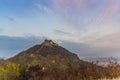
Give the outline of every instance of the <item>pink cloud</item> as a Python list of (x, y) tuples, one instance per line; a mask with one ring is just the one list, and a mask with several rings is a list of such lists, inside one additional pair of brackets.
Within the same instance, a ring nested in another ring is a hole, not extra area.
[(76, 8), (79, 8), (85, 5), (84, 1), (82, 0), (74, 0), (73, 2)]
[(107, 0), (107, 4), (102, 14), (103, 16), (101, 18), (101, 23), (105, 23), (109, 21), (112, 17), (116, 15), (119, 10), (118, 0)]
[(76, 8), (84, 8), (82, 7), (86, 8), (96, 3), (98, 1), (96, 0), (89, 0), (91, 1), (85, 0), (74, 0), (73, 3), (74, 3)]
[(107, 10), (105, 12), (105, 16), (110, 17), (116, 14), (117, 13), (119, 8), (117, 2), (119, 1), (117, 0), (108, 0), (108, 2), (107, 6), (105, 10)]
[[(63, 15), (69, 15), (67, 14), (72, 13), (76, 11), (80, 11), (80, 10), (84, 8), (88, 8), (94, 4), (97, 3), (95, 2), (99, 0), (89, 0), (91, 1), (85, 0), (52, 0), (53, 5), (55, 9)], [(77, 13), (78, 13), (79, 12), (77, 12)]]
[(52, 0), (53, 4), (58, 11), (64, 14), (70, 13), (68, 12), (70, 11), (74, 9), (74, 10), (82, 7), (85, 5), (84, 0)]
[(113, 20), (112, 17), (117, 15), (119, 10), (118, 0), (106, 0), (106, 2), (107, 2), (105, 7), (104, 10), (103, 10), (98, 18), (95, 23), (98, 24), (109, 24), (109, 22), (111, 22)]
[(91, 0), (92, 2), (93, 3), (94, 3), (98, 0)]
[(69, 0), (52, 0), (53, 4), (57, 10), (65, 14), (66, 12), (67, 14), (68, 10), (69, 5), (66, 4), (69, 4)]
[[(98, 0), (89, 0), (91, 1), (85, 0), (52, 0), (53, 4), (53, 5), (57, 10), (63, 14), (66, 14), (73, 11), (73, 10), (76, 11), (74, 10), (79, 10), (83, 8), (88, 8), (96, 3)], [(106, 0), (107, 2), (107, 4), (104, 12), (104, 16), (108, 16), (109, 17), (117, 13), (118, 9), (118, 3), (117, 5), (118, 0)]]

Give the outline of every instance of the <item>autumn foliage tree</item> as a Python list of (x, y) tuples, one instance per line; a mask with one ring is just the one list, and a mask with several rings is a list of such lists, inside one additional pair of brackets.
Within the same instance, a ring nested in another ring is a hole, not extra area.
[(2, 65), (0, 68), (0, 80), (16, 80), (19, 76), (20, 75), (19, 72), (20, 68), (19, 70), (19, 66), (21, 65), (13, 63), (9, 62), (8, 63), (7, 61), (6, 66), (3, 67)]

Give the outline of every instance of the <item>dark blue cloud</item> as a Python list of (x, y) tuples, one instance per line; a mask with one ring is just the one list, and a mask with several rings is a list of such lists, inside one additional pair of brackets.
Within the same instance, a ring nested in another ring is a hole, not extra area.
[(30, 37), (12, 37), (4, 36), (0, 36), (0, 56), (3, 57), (7, 58), (11, 56), (13, 56), (18, 53), (22, 51), (27, 49), (27, 48), (31, 47), (36, 44), (40, 44), (45, 38), (44, 37), (40, 37), (40, 38), (32, 36)]

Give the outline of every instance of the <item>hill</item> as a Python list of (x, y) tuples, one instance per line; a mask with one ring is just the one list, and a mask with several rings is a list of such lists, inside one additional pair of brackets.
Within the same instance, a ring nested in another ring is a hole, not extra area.
[(48, 62), (48, 64), (50, 63), (52, 64), (53, 63), (57, 64), (61, 66), (61, 65), (65, 66), (63, 65), (69, 63), (74, 67), (75, 67), (75, 68), (79, 66), (80, 62), (80, 61), (76, 54), (74, 54), (70, 52), (64, 48), (62, 47), (50, 40), (45, 40), (42, 44), (33, 46), (33, 47), (27, 50), (22, 52), (15, 56), (7, 60), (15, 63), (24, 64), (28, 63), (26, 64), (36, 63), (34, 62), (38, 63), (43, 66), (47, 65)]
[[(110, 70), (106, 68), (104, 68), (100, 66), (95, 65), (95, 64), (84, 61), (79, 59), (77, 55), (71, 52), (55, 43), (51, 40), (45, 40), (42, 44), (38, 45), (36, 45), (32, 47), (25, 51), (20, 52), (19, 54), (13, 57), (6, 60), (5, 61), (6, 67), (4, 64), (4, 66), (0, 68), (2, 72), (3, 70), (4, 72), (4, 74), (7, 74), (7, 79), (4, 79), (6, 78), (2, 76), (4, 75), (0, 73), (0, 77), (3, 77), (1, 80), (8, 80), (10, 78), (13, 80), (93, 80), (106, 77), (111, 77)], [(116, 76), (115, 74), (113, 77)], [(11, 73), (13, 74), (12, 76)], [(11, 72), (15, 72), (13, 73)]]

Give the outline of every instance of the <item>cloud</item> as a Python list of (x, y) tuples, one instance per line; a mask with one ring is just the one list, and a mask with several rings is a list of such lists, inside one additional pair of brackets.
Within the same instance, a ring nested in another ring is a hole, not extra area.
[(91, 38), (87, 43), (87, 39), (85, 42), (80, 42), (82, 43), (67, 41), (63, 40), (59, 41), (62, 42), (59, 44), (63, 46), (74, 53), (78, 54), (80, 58), (89, 57), (118, 57), (120, 56), (119, 52), (120, 52), (119, 48), (120, 50), (120, 43), (119, 45), (120, 41), (120, 32), (116, 32), (118, 33), (115, 33), (99, 37), (99, 36), (98, 35), (94, 35), (94, 36), (98, 36), (96, 39), (91, 39), (94, 38), (91, 33), (91, 36), (89, 36), (89, 38), (92, 37)]
[(105, 16), (110, 17), (114, 15), (118, 12), (119, 8), (118, 4), (118, 0), (108, 0), (107, 6), (105, 10), (105, 14), (104, 12)]
[(66, 32), (68, 31), (62, 30), (54, 29), (54, 31), (56, 34), (65, 35), (72, 35), (72, 33), (70, 32)]
[[(94, 33), (87, 37), (82, 40), (85, 40), (85, 43), (84, 41), (80, 43), (78, 43), (67, 41), (62, 41), (61, 39), (61, 45), (68, 49), (69, 50), (79, 55), (79, 57), (82, 57), (80, 58), (85, 57), (118, 57), (120, 56), (119, 52), (120, 54), (120, 32), (117, 32), (113, 33), (107, 35), (101, 36), (97, 35), (100, 33)], [(88, 40), (85, 39), (90, 39)]]
[(4, 30), (0, 28), (0, 32), (2, 32)]
[(80, 58), (90, 56), (91, 54), (92, 53), (88, 51), (89, 49), (89, 45), (88, 45), (84, 43), (78, 43), (64, 40), (59, 41), (61, 42), (60, 45), (72, 52), (78, 55)]
[(120, 9), (118, 2), (119, 4), (119, 0), (51, 0), (52, 2), (53, 8), (54, 6), (54, 11), (58, 14), (60, 15), (60, 20), (62, 17), (62, 20), (61, 21), (70, 28), (74, 29), (79, 30), (80, 33), (81, 31), (89, 29), (90, 25), (93, 24), (92, 26), (94, 26), (94, 24), (98, 24), (96, 26), (100, 24), (104, 24), (108, 22), (106, 21), (113, 20), (113, 16), (118, 16), (118, 11), (120, 10), (119, 7)]
[(39, 44), (46, 38), (44, 37), (37, 37), (33, 36), (27, 37), (14, 37), (4, 36), (0, 36), (0, 46), (1, 44), (0, 49), (0, 56), (3, 57), (7, 58), (13, 56), (22, 51), (27, 49), (28, 48), (32, 47), (34, 45)]
[(12, 22), (16, 22), (15, 18), (9, 16), (5, 16), (5, 18)]
[(120, 48), (120, 34), (119, 36), (120, 32), (115, 32), (117, 33), (113, 33), (102, 37), (92, 41), (93, 45), (91, 46), (94, 48), (100, 48), (104, 49), (108, 48), (111, 49), (115, 49), (115, 50)]
[(116, 57), (120, 56), (119, 54), (120, 50), (119, 51), (120, 47), (120, 34), (119, 36), (120, 32), (116, 32), (116, 33), (109, 34), (99, 38), (95, 39), (91, 40), (93, 41), (87, 42), (85, 43), (89, 45), (89, 47), (88, 51), (91, 53), (93, 53), (92, 56), (94, 55), (99, 56), (104, 56), (109, 57), (113, 56)]
[(39, 3), (36, 3), (35, 5), (38, 9), (47, 13), (47, 14), (51, 14), (52, 12), (52, 10), (48, 7)]
[(112, 57), (110, 56), (115, 57), (116, 57), (120, 56), (119, 51), (120, 53), (120, 51), (117, 47), (117, 49), (108, 47), (109, 48), (105, 47), (107, 48), (103, 48), (91, 47), (94, 46), (94, 43), (89, 44), (85, 43), (78, 43), (67, 41), (61, 41), (60, 45), (64, 46), (66, 48), (72, 52), (77, 54), (80, 58), (91, 57)]
[(98, 6), (96, 5), (100, 2), (97, 0), (51, 0), (52, 2), (52, 6), (53, 4), (54, 9), (53, 9), (56, 14), (59, 14), (60, 18), (60, 20), (70, 28), (79, 30), (79, 32), (86, 29), (87, 26), (94, 20), (95, 20), (96, 13), (98, 12), (95, 12), (99, 10), (97, 9), (99, 6), (98, 4)]
[(82, 8), (88, 7), (92, 5), (92, 4), (96, 2), (96, 0), (90, 0), (92, 1), (84, 0), (52, 0), (52, 2), (54, 6), (57, 10), (63, 14), (68, 14), (70, 12), (81, 9)]
[[(113, 17), (118, 16), (119, 10), (120, 10), (120, 7), (118, 3), (119, 3), (119, 0), (106, 0), (106, 2), (102, 11), (100, 12), (100, 16), (98, 17), (98, 20), (96, 21), (96, 23), (103, 24), (103, 23), (106, 23), (109, 22), (110, 20), (113, 20)], [(114, 19), (115, 19), (115, 18)]]

